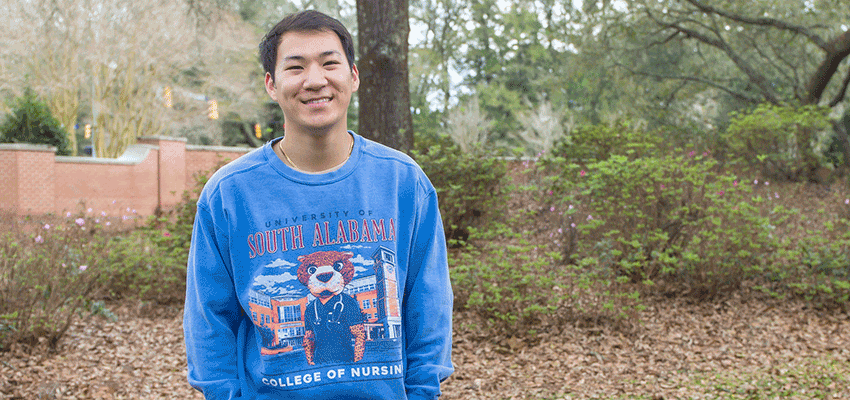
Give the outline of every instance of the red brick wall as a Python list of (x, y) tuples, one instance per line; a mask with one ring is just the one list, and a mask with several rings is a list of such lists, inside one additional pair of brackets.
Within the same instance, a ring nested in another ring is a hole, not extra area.
[(187, 146), (184, 138), (146, 137), (138, 139), (140, 144), (131, 146), (119, 159), (102, 159), (83, 157), (57, 157), (53, 148), (42, 146), (13, 144), (0, 146), (0, 210), (13, 212), (22, 215), (87, 211), (90, 207), (93, 213), (104, 213), (109, 216), (138, 215), (152, 215), (158, 207), (167, 209), (179, 203), (184, 190), (192, 190), (195, 181), (192, 176), (195, 172), (209, 170), (227, 160), (232, 160), (246, 153), (248, 149), (204, 146)]
[(121, 163), (117, 160), (99, 161), (74, 157), (59, 157), (56, 164), (56, 212), (70, 211), (75, 212), (91, 208), (96, 213), (104, 212), (111, 216), (132, 215), (134, 209), (140, 215), (152, 215), (158, 204), (158, 150), (153, 146), (144, 146), (142, 153), (145, 157), (140, 161)]
[[(8, 212), (17, 212), (16, 208), (18, 196), (17, 151), (6, 151), (0, 147), (0, 184), (2, 188), (0, 191), (0, 210)], [(9, 144), (2, 147), (11, 147)]]
[(244, 154), (251, 149), (232, 147), (200, 146), (187, 146), (186, 157), (185, 189), (192, 190), (196, 184), (196, 174), (202, 173), (206, 173), (213, 168), (222, 166)]

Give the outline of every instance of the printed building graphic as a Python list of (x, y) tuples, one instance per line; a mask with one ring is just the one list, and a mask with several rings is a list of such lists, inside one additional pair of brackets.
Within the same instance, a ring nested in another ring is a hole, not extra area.
[[(401, 325), (400, 304), (398, 296), (398, 287), (397, 266), (394, 252), (382, 246), (372, 254), (376, 274), (354, 279), (345, 287), (343, 293), (352, 297), (356, 300), (364, 316), (367, 341), (386, 339), (396, 339), (401, 337)], [(308, 296), (297, 298), (290, 296), (273, 297), (257, 291), (252, 291), (249, 300), (251, 318), (262, 334), (263, 346), (262, 355), (271, 355), (299, 350), (303, 350), (303, 343), (305, 332), (305, 311), (310, 299)]]
[(252, 291), (250, 296), (249, 303), (252, 320), (260, 329), (263, 339), (264, 346), (261, 352), (264, 355), (271, 355), (302, 348), (305, 331), (305, 325), (303, 317), (307, 304), (307, 297), (297, 298), (286, 297), (274, 298), (259, 292)]

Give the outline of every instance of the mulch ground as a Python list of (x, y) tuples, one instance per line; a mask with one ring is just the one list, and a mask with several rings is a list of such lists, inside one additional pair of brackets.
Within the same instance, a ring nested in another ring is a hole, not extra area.
[[(629, 333), (598, 328), (561, 327), (557, 332), (544, 332), (533, 345), (517, 340), (489, 340), (477, 330), (456, 331), (453, 358), (458, 371), (443, 385), (443, 399), (573, 399), (621, 397), (634, 394), (651, 399), (719, 398), (705, 392), (712, 379), (721, 379), (725, 372), (734, 377), (793, 374), (820, 368), (824, 360), (839, 364), (839, 370), (850, 371), (850, 319), (846, 313), (817, 311), (793, 302), (748, 301), (738, 297), (711, 303), (695, 305), (675, 300), (655, 300), (642, 315), (642, 323)], [(19, 347), (0, 355), (0, 399), (202, 399), (186, 382), (180, 308), (150, 310), (115, 305), (116, 322), (99, 317), (75, 322), (55, 353), (31, 352)], [(826, 398), (850, 399), (850, 377), (833, 377), (824, 382)], [(760, 385), (742, 380), (739, 398), (756, 398)], [(696, 377), (709, 382), (695, 385)], [(793, 386), (793, 376), (785, 381)]]

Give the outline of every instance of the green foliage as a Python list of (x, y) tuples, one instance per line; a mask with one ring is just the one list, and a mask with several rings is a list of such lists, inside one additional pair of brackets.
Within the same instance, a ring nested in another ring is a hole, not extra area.
[(557, 163), (569, 162), (583, 165), (597, 161), (605, 160), (614, 155), (627, 156), (632, 159), (654, 153), (662, 143), (658, 135), (640, 129), (636, 129), (627, 121), (620, 121), (613, 125), (599, 124), (578, 127), (569, 135), (556, 142), (548, 156), (541, 161), (545, 167)]
[(71, 150), (67, 135), (56, 118), (54, 118), (46, 104), (39, 100), (32, 88), (26, 88), (23, 95), (15, 100), (10, 106), (12, 110), (0, 125), (0, 143), (21, 143), (46, 144), (57, 148), (57, 155), (71, 155)]
[(831, 138), (819, 134), (831, 125), (828, 118), (829, 108), (821, 106), (808, 106), (798, 107), (765, 103), (748, 112), (734, 113), (729, 126), (723, 137), (728, 149), (728, 157), (759, 167), (765, 177), (795, 181), (807, 178), (819, 167), (825, 163), (824, 154), (827, 150), (828, 143), (821, 143)]
[(662, 281), (667, 290), (684, 289), (699, 297), (711, 297), (724, 290), (737, 287), (747, 277), (760, 270), (763, 258), (774, 245), (770, 237), (770, 220), (751, 204), (749, 187), (739, 183), (735, 177), (718, 173), (713, 160), (690, 151), (685, 155), (657, 157), (653, 156), (631, 159), (622, 155), (614, 155), (604, 160), (588, 163), (585, 168), (556, 157), (549, 166), (559, 166), (550, 188), (550, 213), (559, 220), (559, 230), (564, 262), (572, 264), (588, 264), (602, 271), (612, 280), (655, 286)]
[(437, 190), (444, 227), (447, 239), (452, 240), (464, 239), (468, 236), (470, 227), (483, 227), (503, 210), (507, 192), (505, 181), (507, 170), (506, 162), (488, 155), (479, 147), (473, 149), (469, 152), (462, 152), (459, 147), (448, 135), (424, 136), (416, 137), (416, 149), (412, 150), (412, 155), (422, 168)]

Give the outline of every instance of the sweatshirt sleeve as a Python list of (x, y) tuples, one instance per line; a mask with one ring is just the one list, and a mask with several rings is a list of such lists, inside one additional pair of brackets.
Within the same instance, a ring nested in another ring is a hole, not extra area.
[(446, 248), (446, 243), (435, 191), (431, 188), (426, 193), (423, 200), (417, 205), (416, 216), (417, 225), (414, 230), (404, 297), (404, 312), (406, 367), (405, 385), (408, 399), (435, 399), (441, 394), (440, 385), (454, 370), (451, 360), (453, 296), (449, 276)]
[(231, 274), (232, 268), (229, 264), (228, 245), (226, 236), (216, 228), (211, 212), (199, 202), (193, 230), (187, 266), (187, 288), (184, 312), (184, 332), (188, 365), (188, 381), (195, 388), (203, 392), (206, 399), (237, 399), (242, 396), (237, 363), (237, 334), (240, 310)]

